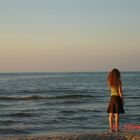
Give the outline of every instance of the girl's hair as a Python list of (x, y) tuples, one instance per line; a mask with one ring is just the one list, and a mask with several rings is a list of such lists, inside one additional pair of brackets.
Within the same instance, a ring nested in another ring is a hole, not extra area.
[(120, 85), (118, 84), (122, 84), (121, 83), (120, 79), (121, 77), (120, 73), (118, 69), (114, 69), (109, 73), (108, 78), (108, 83), (110, 87), (117, 87)]

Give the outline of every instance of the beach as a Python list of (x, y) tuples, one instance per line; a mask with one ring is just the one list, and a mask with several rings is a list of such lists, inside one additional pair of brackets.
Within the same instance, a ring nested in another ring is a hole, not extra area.
[(41, 136), (27, 136), (23, 137), (25, 136), (19, 137), (1, 137), (0, 140), (140, 140), (140, 133), (138, 131), (132, 132), (121, 132), (117, 133), (103, 132), (99, 132), (79, 133), (62, 134)]
[(139, 63), (140, 57), (140, 0), (49, 0), (0, 0), (0, 14), (1, 20), (0, 25), (1, 29), (0, 40), (0, 140), (140, 140), (140, 67)]
[[(53, 139), (56, 134), (61, 135), (68, 134), (78, 133), (78, 137), (83, 137), (83, 132), (87, 134), (87, 133), (92, 132), (92, 135), (89, 135), (89, 137), (93, 137), (93, 133), (100, 132), (101, 137), (103, 132), (107, 132), (109, 128), (108, 123), (108, 115), (106, 111), (110, 97), (110, 93), (105, 82), (107, 73), (13, 73), (9, 74), (5, 73), (0, 73), (0, 108), (1, 112), (0, 117), (0, 137), (19, 137), (23, 136), (28, 137), (28, 136), (47, 137), (52, 134)], [(134, 129), (139, 130), (139, 120), (140, 112), (138, 111), (140, 106), (139, 97), (140, 87), (139, 89), (140, 78), (139, 80), (140, 74), (138, 71), (137, 73), (133, 72), (129, 73), (125, 72), (126, 73), (122, 73), (123, 81), (123, 86), (125, 99), (125, 103), (124, 107), (126, 112), (125, 114), (120, 115), (120, 130), (125, 131)], [(107, 136), (111, 134), (107, 134), (106, 138)], [(132, 79), (136, 79), (135, 81)]]

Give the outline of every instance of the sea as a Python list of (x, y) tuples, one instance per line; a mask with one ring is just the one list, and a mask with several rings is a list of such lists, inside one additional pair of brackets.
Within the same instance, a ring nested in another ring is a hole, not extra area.
[[(107, 80), (108, 72), (70, 72), (68, 73), (0, 73), (0, 136), (27, 136), (31, 135), (35, 136), (64, 133), (83, 132), (108, 131), (109, 127), (108, 122), (108, 114), (106, 112), (110, 98), (110, 93), (109, 89), (107, 85)], [(125, 101), (124, 105), (125, 113), (120, 115), (120, 126), (123, 131), (124, 125), (129, 124), (133, 124), (140, 125), (140, 72), (122, 72), (121, 77), (123, 85), (123, 90)]]

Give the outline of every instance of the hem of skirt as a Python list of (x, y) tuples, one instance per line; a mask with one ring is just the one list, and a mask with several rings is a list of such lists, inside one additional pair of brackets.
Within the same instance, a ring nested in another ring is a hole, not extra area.
[(109, 113), (113, 113), (116, 114), (114, 113), (120, 114), (124, 114), (126, 112), (106, 112)]

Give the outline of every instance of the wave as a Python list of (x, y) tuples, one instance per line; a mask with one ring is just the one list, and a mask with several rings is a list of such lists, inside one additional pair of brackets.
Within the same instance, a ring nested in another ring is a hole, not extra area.
[(92, 112), (97, 113), (101, 113), (102, 111), (101, 110), (87, 109), (78, 109), (74, 110), (64, 110), (60, 111), (60, 113), (65, 114), (74, 114), (79, 113), (77, 114), (84, 113), (94, 113)]
[(9, 97), (10, 96), (6, 97), (2, 97), (1, 95), (0, 100), (36, 100), (43, 99), (43, 97), (38, 96), (34, 95), (34, 96), (20, 97), (11, 97), (13, 96)]
[(26, 112), (20, 112), (18, 113), (14, 113), (9, 115), (9, 116), (16, 117), (32, 117), (34, 115), (32, 113)]
[(44, 96), (40, 96), (34, 95), (32, 96), (21, 97), (9, 96), (11, 97), (7, 96), (9, 97), (4, 97), (0, 96), (0, 100), (34, 100), (49, 99), (71, 99), (86, 98), (92, 98), (95, 96), (89, 95), (69, 95), (55, 96), (48, 97)]

